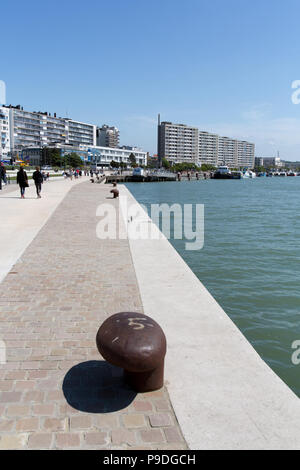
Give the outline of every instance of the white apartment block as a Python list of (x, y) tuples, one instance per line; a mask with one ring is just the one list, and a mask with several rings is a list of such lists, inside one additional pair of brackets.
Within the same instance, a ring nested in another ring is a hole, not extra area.
[(182, 124), (174, 124), (170, 122), (162, 122), (159, 126), (159, 146), (158, 153), (161, 159), (165, 157), (168, 161), (176, 163), (180, 162), (193, 163), (197, 164), (198, 160), (198, 130), (199, 129)]
[(209, 164), (214, 165), (218, 162), (219, 146), (219, 137), (217, 134), (213, 134), (203, 131), (199, 131), (199, 150), (198, 163), (205, 163)]
[(197, 128), (188, 126), (181, 124), (175, 124), (168, 122), (158, 122), (158, 152), (160, 160), (165, 157), (169, 162), (180, 163), (185, 162), (190, 163), (194, 163), (198, 165), (205, 164), (210, 164), (216, 166), (224, 164), (232, 168), (246, 167), (250, 168), (254, 168), (254, 159), (255, 145), (245, 141), (241, 141), (227, 137), (223, 137), (213, 133), (202, 131)]
[(63, 144), (80, 145), (78, 144), (96, 145), (96, 125), (89, 124), (76, 121), (66, 118), (61, 118), (46, 112), (32, 112), (23, 110), (20, 105), (16, 107), (10, 106), (4, 106), (0, 109), (4, 109), (9, 116), (10, 138), (10, 150), (16, 152), (28, 147), (42, 147), (50, 145), (54, 143)]
[(199, 131), (199, 163), (210, 164), (216, 166), (224, 164), (232, 168), (246, 167), (250, 168), (254, 168), (254, 159), (255, 145), (248, 142), (219, 136), (218, 135), (202, 131)]
[(9, 110), (4, 107), (0, 107), (0, 160), (4, 158), (7, 158), (8, 154), (10, 151), (10, 127), (9, 114)]

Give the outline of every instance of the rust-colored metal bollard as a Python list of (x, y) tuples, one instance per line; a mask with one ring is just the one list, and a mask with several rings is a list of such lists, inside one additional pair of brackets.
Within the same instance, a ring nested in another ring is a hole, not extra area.
[(112, 193), (114, 198), (118, 198), (119, 196), (119, 190), (117, 189), (112, 189), (110, 192)]
[(132, 312), (122, 312), (111, 316), (102, 324), (98, 331), (96, 338), (97, 347), (101, 355), (110, 363), (124, 369), (124, 378), (135, 391), (142, 393), (157, 390), (163, 387), (164, 373), (164, 360), (166, 352), (166, 339), (163, 331), (159, 325), (154, 320), (147, 316), (140, 313)]

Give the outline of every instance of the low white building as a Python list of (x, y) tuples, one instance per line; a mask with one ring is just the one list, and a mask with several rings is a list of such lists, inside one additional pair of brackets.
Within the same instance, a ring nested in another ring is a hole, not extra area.
[[(86, 145), (82, 144), (76, 145), (70, 145), (55, 143), (48, 145), (48, 148), (57, 148), (60, 152), (63, 165), (63, 157), (72, 153), (79, 155), (83, 162), (95, 164), (104, 167), (109, 167), (112, 161), (119, 163), (124, 163), (130, 166), (130, 156), (134, 155), (137, 165), (147, 165), (147, 152), (135, 147), (118, 148), (114, 148)], [(39, 146), (24, 148), (20, 153), (21, 158), (31, 164), (36, 165), (44, 164), (42, 160), (42, 150)]]
[(130, 156), (134, 155), (137, 165), (147, 165), (147, 152), (135, 147), (119, 148), (102, 147), (98, 146), (93, 146), (79, 145), (79, 153), (81, 157), (86, 161), (104, 166), (109, 166), (112, 161), (119, 163), (123, 163), (130, 164)]

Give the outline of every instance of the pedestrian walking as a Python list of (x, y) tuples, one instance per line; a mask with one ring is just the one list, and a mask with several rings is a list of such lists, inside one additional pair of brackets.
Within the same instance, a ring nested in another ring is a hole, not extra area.
[(5, 169), (3, 163), (1, 163), (0, 168), (0, 190), (2, 190), (2, 179), (4, 182)]
[(33, 179), (36, 187), (37, 198), (41, 198), (41, 192), (43, 181), (43, 176), (41, 172), (40, 173), (40, 168), (41, 167), (37, 166), (35, 171), (32, 176)]
[(26, 171), (21, 167), (17, 174), (17, 184), (19, 184), (21, 194), (21, 198), (24, 199), (25, 197), (25, 188), (28, 187), (29, 187), (28, 181), (28, 177)]

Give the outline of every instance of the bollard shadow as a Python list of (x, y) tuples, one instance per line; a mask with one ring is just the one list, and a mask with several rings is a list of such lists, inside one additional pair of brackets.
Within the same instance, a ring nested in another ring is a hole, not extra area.
[(115, 367), (104, 361), (88, 361), (79, 364), (71, 368), (64, 377), (62, 388), (65, 397), (69, 405), (78, 410), (83, 412), (96, 413), (108, 413), (121, 410), (129, 406), (136, 396), (136, 393), (123, 381), (123, 370), (117, 367)]

